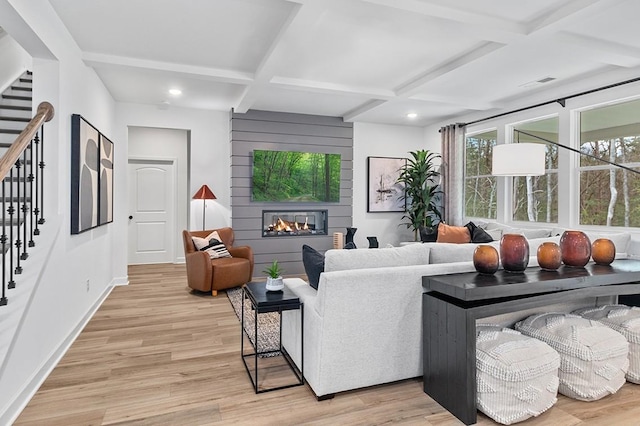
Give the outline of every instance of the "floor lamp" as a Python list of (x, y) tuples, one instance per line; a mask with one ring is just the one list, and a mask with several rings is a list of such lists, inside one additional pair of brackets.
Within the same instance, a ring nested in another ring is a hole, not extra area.
[(205, 216), (206, 200), (213, 200), (217, 199), (217, 198), (206, 184), (201, 186), (201, 187), (191, 199), (198, 200), (203, 200), (203, 230), (205, 230)]
[(590, 154), (548, 139), (524, 131), (513, 129), (517, 136), (517, 143), (495, 145), (493, 148), (492, 167), (492, 175), (497, 176), (536, 176), (545, 174), (545, 149), (544, 145), (537, 143), (519, 143), (519, 138), (520, 134), (557, 146), (631, 172), (640, 175), (640, 171), (634, 169)]

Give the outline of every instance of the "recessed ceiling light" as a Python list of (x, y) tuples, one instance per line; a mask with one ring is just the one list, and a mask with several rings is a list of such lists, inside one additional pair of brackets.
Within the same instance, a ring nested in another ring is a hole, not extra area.
[(413, 113), (407, 113), (407, 118), (413, 119), (417, 117), (419, 115), (416, 113), (411, 112)]
[(182, 94), (182, 91), (180, 89), (176, 89), (174, 88), (169, 90), (169, 93), (174, 96), (177, 96)]

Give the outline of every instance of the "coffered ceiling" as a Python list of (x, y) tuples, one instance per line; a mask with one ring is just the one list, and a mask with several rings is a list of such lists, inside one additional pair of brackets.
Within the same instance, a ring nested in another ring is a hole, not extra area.
[[(254, 109), (340, 116), (350, 121), (421, 125), (443, 122), (463, 116), (487, 116), (501, 109), (511, 109), (638, 76), (640, 69), (640, 42), (635, 21), (640, 14), (640, 2), (631, 0), (546, 0), (526, 1), (500, 0), (187, 0), (48, 0), (81, 49), (85, 63), (94, 68), (115, 99), (124, 102), (245, 112)], [(180, 88), (183, 94), (174, 97), (168, 94), (169, 88)], [(418, 115), (412, 120), (406, 117), (411, 111)]]

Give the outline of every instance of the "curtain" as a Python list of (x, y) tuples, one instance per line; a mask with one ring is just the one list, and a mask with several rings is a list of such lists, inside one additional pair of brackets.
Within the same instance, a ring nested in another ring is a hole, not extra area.
[(441, 176), (443, 195), (443, 217), (445, 222), (451, 225), (462, 225), (464, 214), (464, 185), (464, 165), (465, 127), (454, 124), (440, 128), (441, 140), (441, 153), (442, 159)]

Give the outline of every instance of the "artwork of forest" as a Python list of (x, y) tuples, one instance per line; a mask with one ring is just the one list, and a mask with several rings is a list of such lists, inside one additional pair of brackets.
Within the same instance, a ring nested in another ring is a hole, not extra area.
[(338, 202), (340, 197), (340, 178), (341, 158), (340, 154), (310, 153), (284, 151), (254, 150), (253, 157), (252, 201), (302, 202)]

